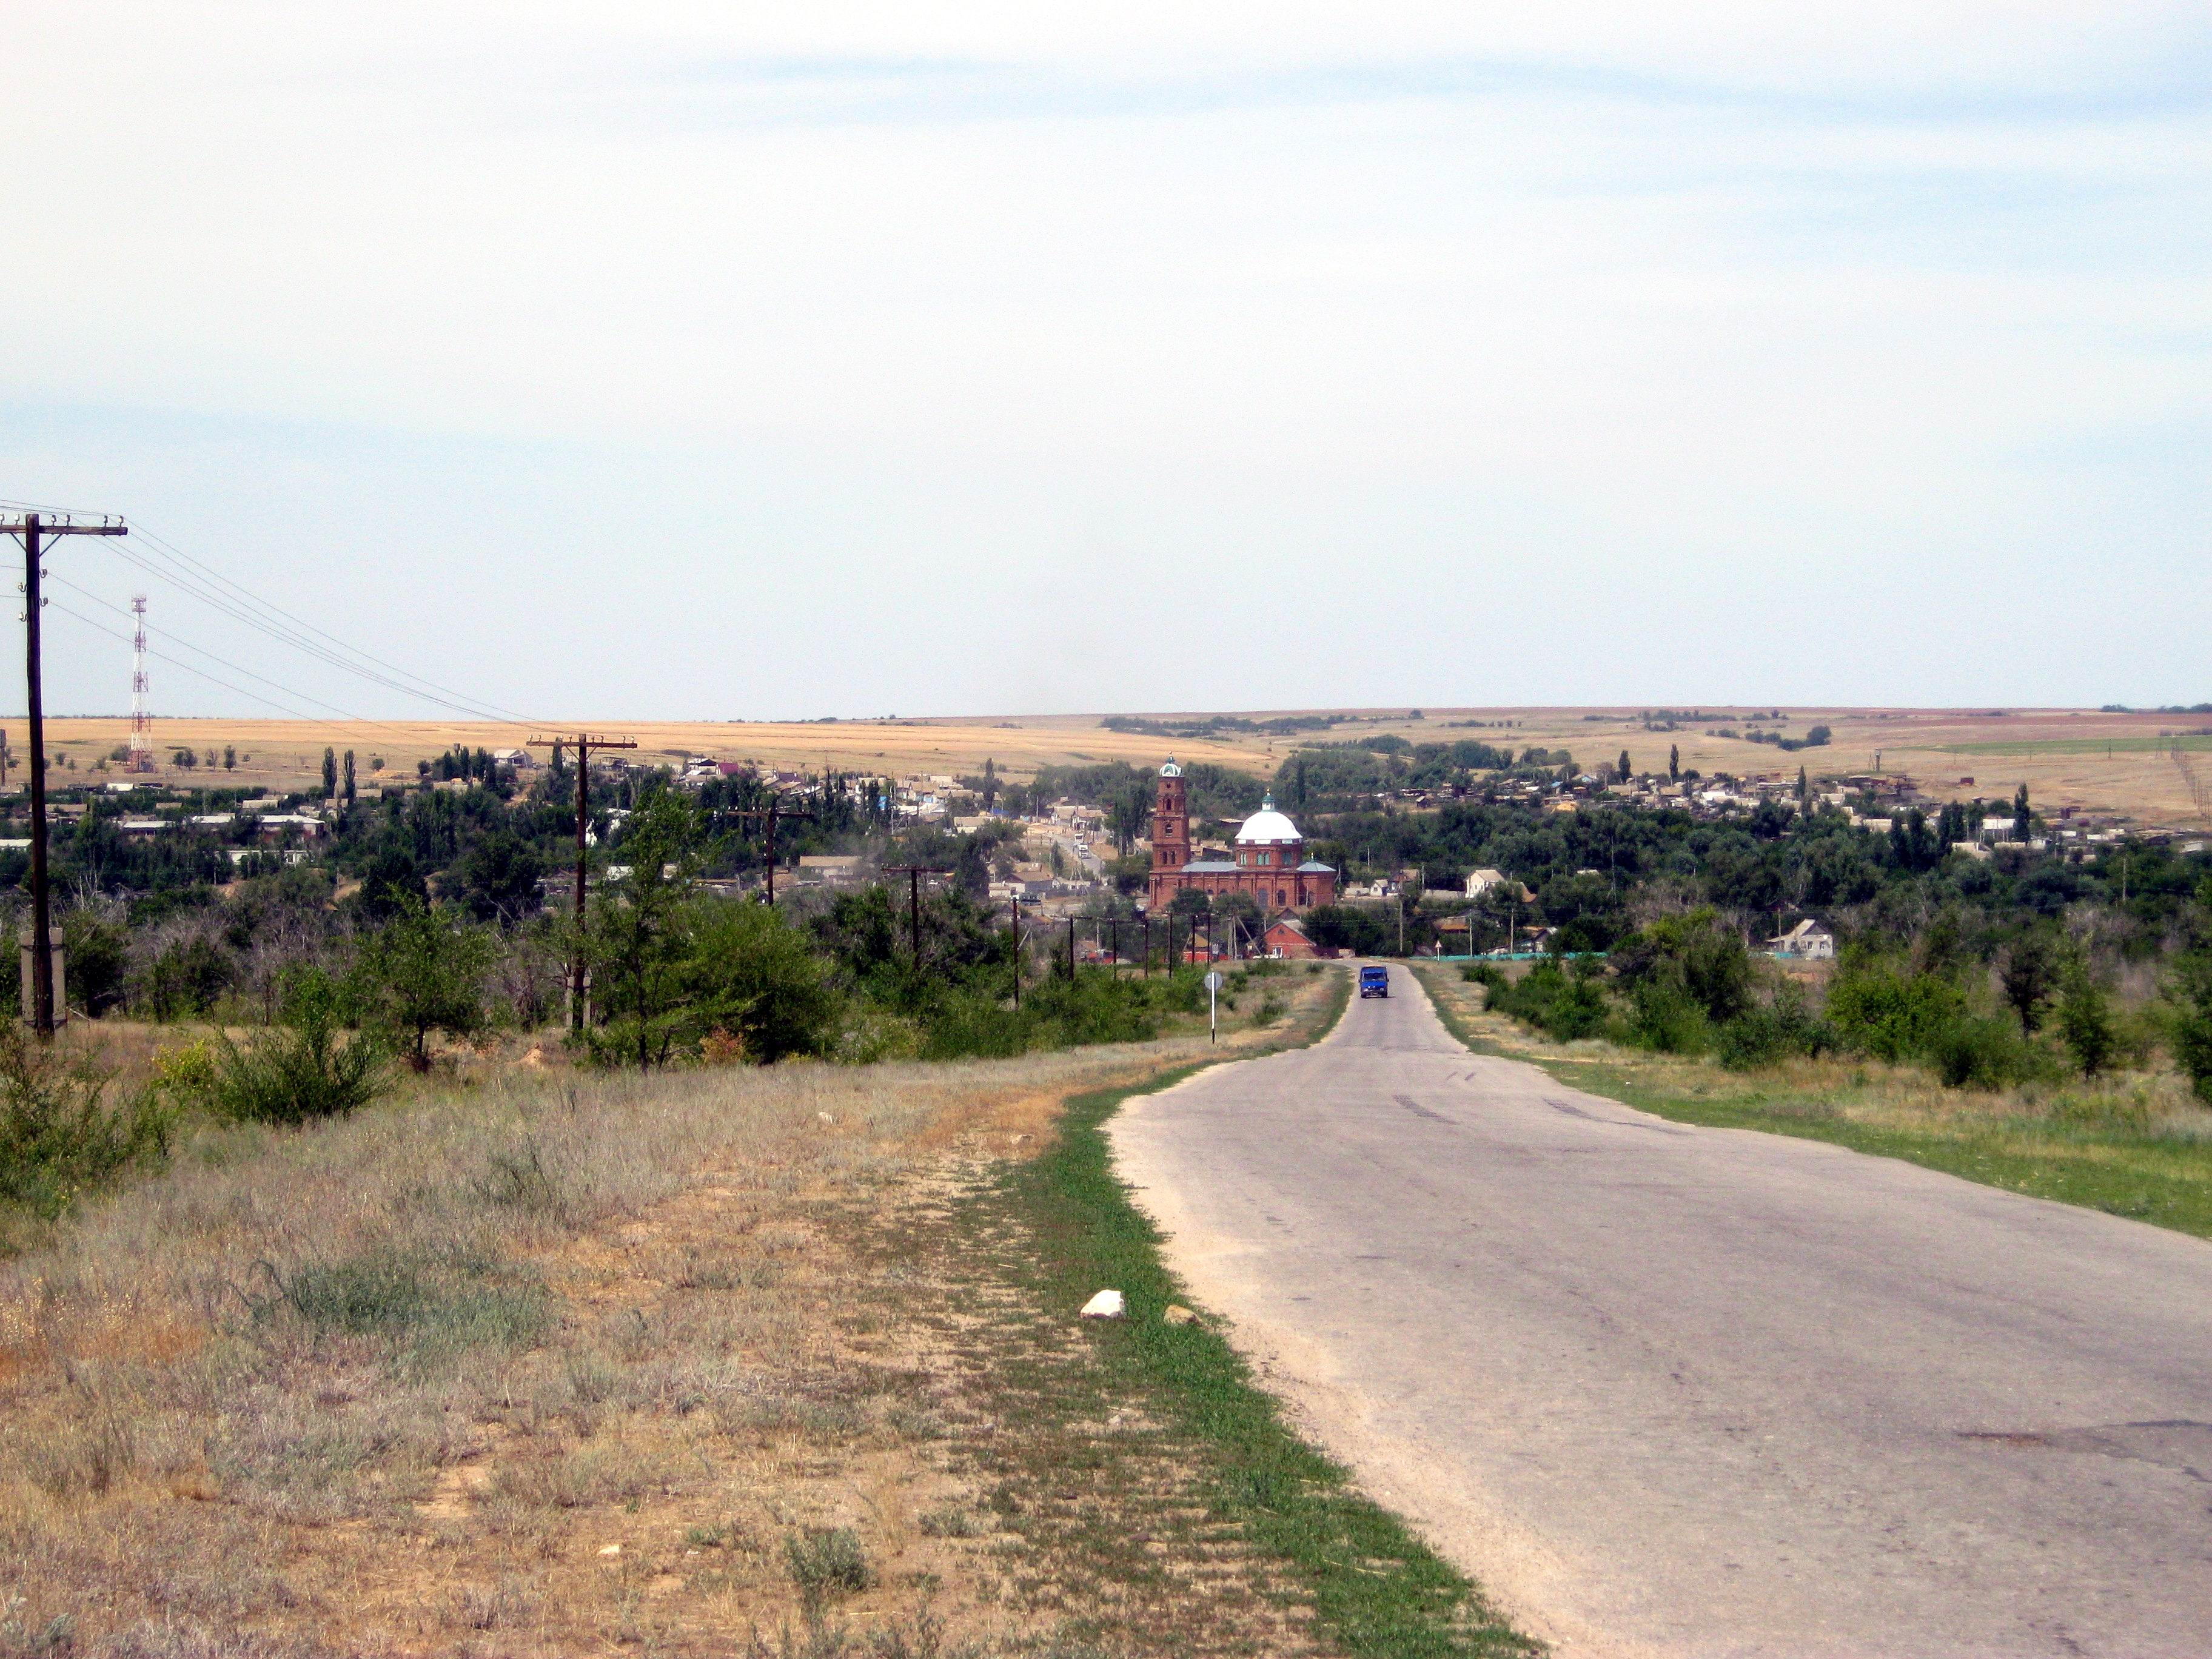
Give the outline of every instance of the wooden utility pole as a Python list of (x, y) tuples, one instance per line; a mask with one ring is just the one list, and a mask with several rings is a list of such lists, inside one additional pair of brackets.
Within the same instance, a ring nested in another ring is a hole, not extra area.
[(906, 874), (909, 879), (910, 951), (916, 965), (921, 962), (919, 921), (919, 884), (924, 875), (951, 875), (951, 871), (931, 866), (905, 865), (883, 866), (882, 874)]
[(30, 878), (33, 890), (32, 951), (33, 1006), (29, 1011), (33, 1031), (40, 1038), (51, 1038), (54, 1029), (57, 988), (53, 983), (51, 947), (51, 913), (48, 872), (41, 650), (41, 550), (45, 538), (76, 535), (122, 536), (129, 532), (122, 520), (104, 517), (97, 523), (76, 523), (72, 515), (62, 514), (51, 519), (33, 512), (11, 520), (0, 520), (0, 531), (21, 538), (26, 551), (25, 601), (26, 653), (32, 823)]
[(813, 822), (818, 820), (816, 813), (793, 810), (784, 805), (782, 797), (772, 794), (768, 807), (732, 811), (731, 816), (740, 818), (763, 820), (765, 825), (765, 843), (767, 860), (765, 902), (772, 907), (775, 902), (775, 878), (776, 867), (775, 827), (780, 821), (792, 819)]
[(569, 1022), (572, 1030), (581, 1031), (585, 1024), (586, 976), (585, 929), (587, 883), (588, 759), (592, 749), (636, 749), (635, 738), (580, 732), (569, 738), (530, 738), (528, 746), (548, 746), (556, 749), (565, 744), (574, 745), (577, 773), (574, 892), (575, 950), (571, 969)]
[(1019, 898), (1018, 893), (1011, 900), (1012, 908), (1013, 1008), (1018, 1013), (1022, 973), (1022, 943), (1019, 909)]

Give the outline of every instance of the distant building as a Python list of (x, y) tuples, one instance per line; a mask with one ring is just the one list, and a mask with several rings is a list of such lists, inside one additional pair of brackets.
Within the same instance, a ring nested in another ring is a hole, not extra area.
[(1268, 956), (1291, 959), (1309, 959), (1334, 954), (1316, 945), (1303, 926), (1293, 917), (1286, 915), (1276, 919), (1267, 928), (1262, 937), (1261, 948)]
[(830, 885), (842, 885), (857, 880), (862, 872), (863, 859), (859, 855), (802, 855), (799, 860), (798, 873), (800, 880), (812, 879)]
[(1835, 953), (1835, 940), (1832, 933), (1817, 921), (1808, 919), (1801, 921), (1790, 930), (1767, 941), (1769, 950), (1778, 955), (1808, 960), (1832, 959)]
[(1171, 757), (1161, 769), (1152, 825), (1153, 866), (1149, 890), (1150, 908), (1158, 913), (1169, 909), (1177, 891), (1194, 890), (1212, 895), (1246, 893), (1265, 911), (1301, 911), (1334, 902), (1338, 872), (1330, 866), (1305, 858), (1305, 839), (1291, 818), (1276, 810), (1270, 795), (1240, 829), (1229, 859), (1193, 859), (1185, 781), (1181, 769)]

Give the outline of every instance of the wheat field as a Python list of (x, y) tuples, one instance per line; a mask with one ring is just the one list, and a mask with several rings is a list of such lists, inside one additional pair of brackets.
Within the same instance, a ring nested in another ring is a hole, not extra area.
[[(1502, 746), (1565, 748), (1586, 765), (1627, 752), (1637, 770), (1661, 769), (1675, 745), (1683, 765), (1707, 772), (1792, 774), (1802, 763), (1816, 776), (1875, 770), (1908, 775), (1937, 798), (2008, 795), (2025, 782), (2038, 805), (2124, 814), (2150, 826), (2212, 828), (2192, 780), (2212, 784), (2212, 716), (2060, 709), (1963, 710), (1795, 708), (1765, 727), (1796, 736), (1825, 723), (1833, 734), (1828, 747), (1793, 753), (1713, 732), (1751, 729), (1752, 706), (1705, 706), (1672, 731), (1650, 729), (1637, 708), (1511, 708), (1255, 711), (1244, 718), (1336, 712), (1348, 718), (1334, 730), (1285, 736), (1237, 732), (1199, 739), (1108, 730), (1098, 714), (799, 722), (583, 722), (587, 729), (635, 738), (640, 760), (665, 762), (696, 754), (791, 769), (929, 776), (979, 773), (987, 759), (1018, 779), (1047, 764), (1121, 762), (1149, 768), (1171, 754), (1267, 775), (1300, 744), (1394, 733), (1419, 743), (1470, 737)], [(205, 766), (187, 772), (171, 763), (177, 749), (219, 757), (228, 747), (242, 757), (225, 781), (281, 789), (313, 786), (325, 747), (354, 751), (363, 785), (412, 779), (418, 763), (457, 744), (499, 749), (567, 730), (461, 721), (322, 723), (275, 720), (161, 719), (154, 726), (163, 782), (205, 781)], [(128, 739), (128, 720), (112, 717), (50, 720), (48, 741), (60, 764), (84, 772)], [(1156, 721), (1205, 719), (1205, 714), (1174, 713), (1145, 716)], [(20, 756), (21, 721), (9, 739)]]

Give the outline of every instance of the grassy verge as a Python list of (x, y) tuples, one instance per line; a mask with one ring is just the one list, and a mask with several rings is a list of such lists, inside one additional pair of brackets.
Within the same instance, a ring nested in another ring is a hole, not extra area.
[[(1099, 1385), (1109, 1396), (1136, 1404), (1178, 1441), (1207, 1516), (1267, 1559), (1279, 1579), (1279, 1593), (1310, 1606), (1316, 1634), (1345, 1653), (1403, 1659), (1531, 1653), (1537, 1646), (1499, 1622), (1471, 1583), (1421, 1544), (1397, 1520), (1351, 1489), (1345, 1472), (1296, 1437), (1226, 1340), (1200, 1321), (1170, 1325), (1163, 1316), (1183, 1294), (1161, 1259), (1158, 1235), (1113, 1174), (1103, 1126), (1126, 1098), (1171, 1085), (1201, 1067), (1188, 1066), (1133, 1087), (1093, 1091), (1071, 1101), (1054, 1143), (1039, 1159), (1014, 1171), (988, 1200), (1009, 1211), (1031, 1248), (1028, 1292), (1065, 1321), (1100, 1286), (1121, 1289), (1129, 1316), (1091, 1331)], [(1350, 979), (1338, 975), (1331, 1003), (1304, 1040), (1324, 1036), (1345, 1006)]]
[(1569, 1085), (1680, 1122), (1796, 1135), (1906, 1161), (2024, 1194), (2082, 1206), (2212, 1239), (2212, 1114), (2194, 1104), (2176, 1079), (2165, 1078), (1984, 1091), (1947, 1089), (1918, 1071), (1846, 1060), (1797, 1060), (1755, 1073), (1735, 1073), (1702, 1059), (1639, 1054), (1599, 1042), (1554, 1044), (1482, 1009), (1480, 993), (1449, 964), (1415, 968), (1448, 1030), (1473, 1051), (1531, 1062)]

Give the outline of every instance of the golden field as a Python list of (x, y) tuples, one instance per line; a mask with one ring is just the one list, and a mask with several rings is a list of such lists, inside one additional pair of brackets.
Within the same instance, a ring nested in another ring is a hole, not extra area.
[[(1645, 729), (1639, 709), (1556, 708), (1438, 708), (1346, 710), (1353, 720), (1324, 733), (1172, 739), (1106, 730), (1097, 714), (802, 722), (672, 722), (589, 726), (635, 738), (642, 761), (702, 754), (812, 771), (827, 763), (840, 770), (900, 775), (978, 772), (988, 757), (1017, 778), (1043, 764), (1117, 761), (1152, 766), (1169, 753), (1266, 775), (1300, 744), (1395, 732), (1416, 742), (1462, 738), (1568, 749), (1585, 764), (1627, 752), (1638, 770), (1664, 766), (1669, 744), (1679, 745), (1684, 767), (1742, 774), (1793, 772), (1802, 762), (1816, 775), (1875, 770), (1905, 775), (1939, 797), (2008, 794), (2025, 781), (2038, 805), (2124, 813), (2149, 826), (2212, 827), (2188, 772), (2212, 784), (2212, 716), (2057, 709), (1960, 710), (1791, 708), (1768, 726), (1796, 736), (1821, 723), (1834, 732), (1830, 747), (1787, 755), (1772, 746), (1707, 735), (1722, 726), (1746, 730), (1751, 710), (1741, 705), (1709, 708), (1674, 732)], [(283, 788), (317, 779), (325, 746), (356, 751), (361, 781), (396, 779), (413, 777), (416, 763), (457, 744), (492, 748), (518, 745), (537, 732), (524, 726), (459, 721), (321, 723), (267, 720), (161, 719), (154, 729), (164, 781), (191, 781), (167, 762), (176, 748), (219, 754), (228, 745), (246, 757), (228, 781)], [(49, 744), (84, 770), (128, 738), (125, 719), (52, 720)], [(1249, 718), (1331, 711), (1255, 711)], [(1150, 718), (1184, 720), (1205, 716), (1171, 713)], [(21, 722), (10, 739), (20, 754)]]

